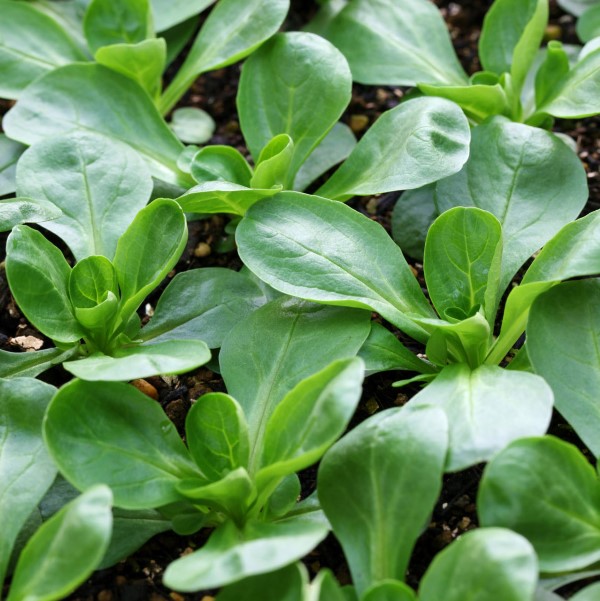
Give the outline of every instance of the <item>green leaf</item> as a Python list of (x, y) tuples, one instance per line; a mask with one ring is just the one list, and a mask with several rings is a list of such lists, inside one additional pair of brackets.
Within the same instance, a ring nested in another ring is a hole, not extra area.
[[(110, 542), (112, 525), (112, 516), (111, 512), (112, 494), (107, 486), (97, 486), (90, 489), (66, 506), (42, 526), (30, 540), (22, 552), (14, 573), (8, 601), (50, 601), (63, 599), (79, 585), (84, 582), (99, 564)], [(73, 541), (77, 541), (77, 553), (73, 553)]]
[(527, 326), (527, 352), (535, 371), (546, 379), (554, 392), (557, 409), (571, 425), (595, 456), (600, 456), (600, 356), (598, 352), (600, 345), (600, 312), (596, 303), (600, 290), (600, 279), (563, 283), (538, 297), (532, 306)]
[(237, 228), (236, 237), (240, 255), (245, 264), (268, 284), (287, 294), (319, 302), (356, 307), (378, 312), (386, 319), (416, 339), (423, 341), (427, 338), (424, 330), (406, 316), (412, 314), (428, 317), (435, 316), (417, 281), (399, 249), (380, 225), (341, 203), (292, 192), (284, 192), (253, 207)]
[(176, 202), (168, 199), (158, 199), (140, 211), (118, 241), (113, 263), (116, 270), (120, 288), (122, 301), (121, 317), (125, 322), (135, 311), (150, 292), (157, 287), (175, 265), (184, 249), (188, 236), (186, 220), (182, 210)]
[(224, 588), (217, 596), (217, 601), (255, 601), (259, 599), (263, 601), (306, 601), (305, 592), (307, 578), (306, 570), (302, 564), (294, 564), (280, 570), (249, 578)]
[(600, 271), (600, 212), (596, 211), (567, 225), (543, 248), (526, 273), (520, 285), (512, 290), (507, 299), (500, 334), (485, 363), (499, 363), (524, 331), (530, 307), (536, 297), (562, 280), (577, 277), (595, 275)]
[(160, 103), (160, 110), (164, 115), (172, 108), (200, 74), (225, 67), (243, 59), (254, 51), (265, 41), (277, 32), (287, 14), (289, 7), (289, 0), (247, 0), (242, 4), (237, 0), (221, 0), (210, 13), (194, 42), (183, 64), (162, 97)]
[(582, 15), (588, 8), (596, 3), (596, 0), (558, 0), (558, 5), (566, 11), (578, 17)]
[(474, 206), (492, 213), (501, 221), (503, 234), (503, 252), (500, 291), (504, 290), (516, 272), (529, 257), (549, 240), (565, 225), (575, 219), (585, 205), (588, 195), (585, 173), (577, 156), (560, 140), (548, 132), (501, 118), (497, 118), (473, 129), (470, 158), (459, 173), (436, 183), (436, 203), (440, 213), (456, 206)]
[(275, 518), (285, 516), (289, 514), (293, 515), (297, 513), (301, 491), (301, 483), (297, 473), (286, 475), (274, 489), (270, 495), (265, 506), (260, 512), (266, 517), (267, 521), (271, 521)]
[(172, 422), (167, 418), (159, 404), (127, 384), (107, 382), (101, 383), (74, 380), (61, 388), (48, 408), (44, 429), (45, 440), (54, 460), (67, 480), (80, 490), (99, 483), (110, 485), (115, 497), (115, 505), (127, 509), (149, 509), (181, 500), (181, 496), (176, 490), (176, 485), (182, 478), (192, 478), (200, 475)]
[(269, 188), (277, 186), (284, 188), (292, 188), (293, 172), (290, 177), (291, 164), (294, 157), (294, 143), (288, 134), (278, 134), (262, 149), (256, 164), (254, 174), (251, 179), (250, 186), (254, 188)]
[(436, 367), (418, 358), (415, 353), (406, 348), (394, 334), (380, 324), (373, 322), (370, 333), (358, 354), (365, 363), (366, 375), (372, 375), (379, 372), (392, 370), (413, 371), (420, 373), (436, 373)]
[(552, 97), (555, 87), (560, 81), (570, 70), (569, 56), (563, 48), (561, 43), (557, 41), (550, 41), (547, 46), (546, 50), (545, 57), (535, 75), (535, 100), (536, 106), (542, 106), (547, 99)]
[(355, 356), (369, 333), (369, 313), (339, 308), (324, 307), (287, 298), (273, 301), (257, 310), (233, 328), (224, 340), (220, 355), (221, 372), (229, 392), (240, 404), (248, 421), (250, 438), (250, 466), (252, 473), (258, 465), (268, 421), (276, 407), (290, 390), (303, 380), (336, 360)]
[(109, 260), (113, 258), (118, 240), (133, 220), (138, 211), (146, 205), (152, 192), (152, 179), (146, 166), (137, 153), (126, 145), (106, 137), (83, 132), (76, 132), (69, 135), (50, 138), (37, 143), (25, 152), (18, 165), (17, 174), (17, 185), (19, 194), (50, 203), (62, 211), (62, 215), (51, 222), (45, 223), (44, 227), (60, 237), (68, 244), (77, 260), (93, 255), (105, 255)]
[(249, 208), (261, 199), (277, 195), (281, 190), (280, 186), (269, 189), (254, 189), (224, 181), (209, 181), (194, 187), (176, 200), (184, 211), (190, 213), (204, 213), (208, 214), (223, 213), (244, 216)]
[(190, 592), (214, 588), (239, 581), (245, 578), (274, 571), (295, 561), (308, 553), (326, 537), (329, 528), (326, 522), (320, 515), (303, 515), (271, 523), (249, 522), (242, 531), (238, 530), (232, 522), (227, 522), (217, 529), (203, 548), (171, 563), (165, 572), (163, 582), (167, 587), (183, 592)]
[(474, 208), (466, 208), (456, 207), (440, 215), (431, 226), (427, 235), (424, 257), (424, 272), (430, 298), (439, 315), (446, 319), (454, 312), (459, 311), (468, 316), (482, 306), (486, 318), (493, 326), (497, 304), (499, 300), (498, 279), (502, 254), (502, 228), (498, 220), (490, 213)]
[(343, 590), (340, 586), (331, 572), (327, 569), (321, 569), (313, 581), (310, 586), (310, 593), (309, 601), (347, 601), (351, 598), (345, 595)]
[(119, 292), (116, 272), (111, 262), (103, 256), (90, 256), (77, 263), (71, 271), (69, 279), (69, 294), (72, 304), (77, 308), (93, 308), (105, 300), (107, 292), (112, 292), (115, 296)]
[(510, 115), (510, 101), (503, 86), (499, 83), (489, 85), (473, 84), (458, 86), (450, 86), (423, 84), (418, 85), (419, 90), (425, 95), (445, 98), (459, 105), (468, 117), (476, 122), (480, 122), (493, 115)]
[(449, 426), (449, 449), (446, 464), (446, 471), (458, 471), (489, 459), (496, 453), (518, 438), (545, 434), (552, 416), (553, 396), (551, 389), (541, 377), (529, 373), (504, 370), (495, 366), (482, 366), (472, 371), (464, 364), (455, 364), (447, 367), (423, 390), (411, 399), (408, 408), (418, 408), (424, 406), (438, 407), (445, 412)]
[(202, 396), (194, 403), (186, 418), (186, 438), (192, 457), (204, 475), (212, 482), (218, 481), (228, 473), (240, 467), (247, 467), (249, 454), (248, 428), (243, 411), (233, 397), (223, 393), (209, 393)]
[(413, 590), (408, 586), (401, 582), (393, 580), (387, 580), (374, 585), (375, 586), (369, 588), (361, 598), (361, 601), (417, 601), (417, 598)]
[(42, 439), (42, 422), (46, 408), (55, 391), (54, 387), (39, 381), (28, 378), (18, 378), (9, 380), (0, 379), (0, 439), (2, 443), (0, 447), (0, 526), (2, 533), (0, 540), (0, 584), (4, 581), (13, 546), (22, 527), (31, 513), (36, 507), (56, 476), (56, 469), (46, 449)]
[(14, 99), (19, 98), (26, 87), (39, 77), (61, 66), (77, 61), (85, 61), (87, 58), (68, 34), (54, 19), (40, 12), (26, 2), (17, 2), (10, 0), (1, 0), (0, 5), (0, 12), (2, 16), (0, 23), (0, 38), (3, 42), (0, 46), (0, 68), (2, 72), (2, 80), (0, 84), (0, 97)]
[(361, 396), (364, 373), (364, 363), (357, 357), (351, 359), (339, 360), (312, 376), (301, 381), (279, 403), (268, 420), (265, 430), (261, 453), (260, 468), (256, 476), (257, 487), (269, 489), (283, 477), (302, 470), (317, 462), (331, 445), (344, 433), (355, 411)]
[(419, 601), (463, 601), (469, 597), (484, 601), (531, 601), (535, 592), (538, 576), (537, 558), (531, 545), (525, 538), (508, 530), (497, 528), (484, 528), (465, 533), (435, 557), (419, 586)]
[(478, 497), (478, 513), (482, 525), (506, 527), (526, 537), (533, 544), (539, 559), (540, 572), (558, 573), (583, 569), (600, 561), (600, 483), (594, 469), (576, 447), (552, 437), (525, 439), (513, 443), (493, 459), (485, 470)]
[[(0, 196), (11, 194), (16, 191), (16, 164), (22, 154), (27, 147), (9, 138), (4, 134), (0, 134)], [(10, 229), (5, 226), (4, 217), (2, 217), (0, 228)]]
[(479, 43), (479, 55), (484, 69), (499, 74), (510, 73), (514, 87), (518, 94), (522, 87), (528, 72), (534, 60), (542, 41), (548, 20), (548, 0), (496, 0), (485, 16), (484, 22)]
[(361, 595), (373, 584), (386, 579), (403, 580), (413, 547), (428, 519), (441, 488), (441, 480), (447, 448), (447, 425), (445, 415), (438, 409), (429, 408), (416, 411), (390, 410), (372, 417), (350, 432), (326, 454), (320, 465), (318, 476), (318, 493), (321, 504), (345, 553), (357, 592)]
[(162, 32), (196, 15), (215, 2), (215, 0), (151, 0), (155, 27), (158, 32)]
[(577, 22), (576, 27), (578, 37), (584, 42), (588, 42), (597, 37), (600, 36), (600, 6), (597, 5), (589, 7)]
[[(167, 56), (166, 63), (169, 67), (181, 53), (193, 36), (197, 29), (198, 21), (194, 16), (161, 32), (161, 37), (166, 40), (167, 48)], [(175, 4), (169, 0), (151, 0), (153, 4), (156, 2), (169, 2), (169, 4)], [(212, 3), (215, 0), (207, 0)], [(189, 5), (191, 3), (185, 2)]]
[(62, 215), (62, 211), (53, 204), (45, 201), (35, 200), (28, 198), (11, 198), (0, 200), (0, 232), (9, 231), (17, 225), (25, 223), (37, 223), (46, 221), (56, 219)]
[(153, 176), (171, 183), (188, 187), (190, 180), (177, 167), (177, 159), (184, 148), (160, 116), (151, 100), (138, 84), (127, 77), (98, 64), (73, 64), (53, 71), (29, 86), (17, 105), (7, 113), (3, 121), (3, 128), (11, 138), (27, 144), (33, 144), (46, 138), (77, 131), (85, 131), (102, 134), (132, 146), (148, 163)]
[(439, 214), (434, 200), (435, 184), (429, 184), (425, 186), (404, 192), (394, 206), (391, 219), (392, 237), (405, 254), (419, 261), (423, 260), (426, 235), (429, 228)]
[(95, 54), (95, 59), (98, 63), (126, 76), (135, 81), (147, 92), (152, 99), (156, 100), (160, 94), (162, 83), (162, 75), (166, 65), (167, 55), (167, 49), (165, 41), (161, 38), (144, 40), (136, 44), (115, 44), (98, 49)]
[(317, 192), (318, 195), (343, 201), (357, 195), (365, 195), (417, 188), (453, 174), (461, 169), (468, 157), (468, 146), (470, 135), (467, 119), (457, 105), (444, 99), (434, 98), (416, 98), (385, 112), (365, 134), (348, 158)]
[(202, 340), (211, 348), (219, 348), (228, 332), (243, 318), (265, 303), (267, 299), (256, 283), (244, 274), (222, 268), (204, 268), (186, 271), (176, 275), (162, 294), (157, 304), (150, 322), (137, 334), (136, 338), (154, 343), (170, 340)]
[(542, 106), (537, 107), (538, 113), (546, 113), (555, 117), (572, 119), (591, 116), (600, 113), (600, 104), (598, 91), (600, 90), (600, 49), (596, 49), (577, 62), (573, 68), (555, 85), (553, 93)]
[(70, 358), (79, 352), (78, 346), (65, 350), (57, 348), (51, 348), (33, 352), (16, 352), (0, 351), (0, 378), (27, 377), (33, 378), (50, 368), (61, 363), (65, 360)]
[(145, 40), (153, 35), (152, 17), (149, 0), (128, 0), (117, 2), (110, 0), (92, 0), (87, 8), (83, 22), (84, 31), (90, 50), (94, 53), (101, 47), (116, 44), (136, 44)]
[(571, 597), (571, 601), (595, 601), (600, 594), (600, 581), (583, 589)]
[[(294, 144), (287, 188), (291, 188), (296, 174), (309, 155), (338, 120), (351, 99), (351, 74), (343, 55), (327, 41), (313, 34), (302, 32), (292, 32), (277, 35), (249, 58), (243, 69), (237, 99), (238, 110), (243, 134), (254, 159), (258, 160), (261, 151), (272, 138), (280, 134), (287, 134), (293, 139)], [(271, 102), (263, 102), (268, 97)]]
[(215, 145), (200, 149), (194, 156), (191, 165), (191, 173), (195, 180), (201, 183), (219, 180), (236, 184), (246, 187), (250, 187), (250, 180), (252, 176), (252, 170), (248, 163), (238, 150), (229, 146)]
[[(375, 85), (400, 85), (413, 86), (420, 82), (454, 84), (465, 83), (467, 79), (455, 53), (444, 21), (438, 9), (426, 0), (351, 0), (347, 5), (320, 34), (328, 39), (344, 53), (351, 67), (354, 80), (360, 83)], [(326, 3), (322, 10), (331, 10)]]
[(26, 226), (17, 226), (11, 233), (7, 241), (6, 273), (12, 293), (21, 310), (31, 323), (43, 333), (54, 340), (65, 343), (77, 342), (84, 334), (74, 315), (68, 293), (68, 283), (71, 269), (59, 249), (45, 239), (42, 234)]
[(337, 122), (329, 132), (311, 153), (300, 167), (295, 177), (293, 189), (299, 191), (303, 191), (313, 182), (330, 169), (347, 158), (351, 153), (356, 145), (356, 139), (351, 129), (342, 122)]
[(125, 346), (116, 348), (110, 356), (100, 353), (94, 353), (85, 358), (66, 362), (63, 366), (69, 372), (82, 379), (92, 381), (123, 381), (147, 377), (160, 374), (176, 374), (188, 372), (208, 362), (211, 358), (210, 350), (202, 340), (165, 340), (160, 342), (153, 342), (140, 345)]
[(216, 125), (211, 116), (204, 110), (194, 107), (182, 107), (173, 111), (171, 119), (171, 128), (179, 139), (184, 143), (195, 144), (204, 144), (208, 142), (214, 133)]

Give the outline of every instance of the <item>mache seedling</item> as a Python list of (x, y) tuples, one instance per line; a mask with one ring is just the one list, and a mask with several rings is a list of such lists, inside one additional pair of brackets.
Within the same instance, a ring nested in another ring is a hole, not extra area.
[(348, 59), (356, 81), (369, 84), (402, 85), (416, 86), (422, 94), (450, 99), (460, 105), (472, 122), (479, 123), (493, 115), (504, 115), (515, 121), (524, 122), (549, 129), (556, 118), (574, 119), (598, 114), (600, 107), (596, 91), (599, 80), (600, 53), (597, 47), (586, 49), (571, 66), (568, 53), (559, 41), (549, 42), (542, 60), (537, 59), (548, 21), (548, 0), (495, 0), (485, 17), (479, 43), (479, 57), (483, 70), (469, 77), (464, 72), (455, 53), (445, 24), (437, 8), (427, 0), (352, 0), (337, 2), (330, 0), (310, 28), (334, 43)]
[(160, 406), (128, 384), (106, 382), (99, 384), (75, 380), (59, 389), (48, 410), (44, 429), (46, 443), (62, 474), (80, 491), (100, 482), (110, 485), (117, 507), (128, 509), (157, 509), (172, 518), (175, 530), (188, 535), (203, 527), (215, 528), (204, 548), (173, 563), (165, 572), (165, 583), (176, 590), (193, 591), (212, 588), (284, 566), (302, 557), (326, 536), (329, 527), (313, 497), (297, 503), (300, 487), (296, 472), (315, 463), (345, 430), (359, 401), (364, 368), (362, 361), (355, 356), (369, 332), (369, 319), (366, 313), (350, 309), (325, 307), (282, 297), (269, 303), (238, 324), (224, 342), (220, 357), (222, 374), (230, 394), (210, 393), (197, 400), (186, 417), (186, 446)]
[(236, 237), (241, 258), (265, 282), (284, 293), (328, 304), (360, 307), (379, 313), (383, 318), (425, 346), (427, 362), (418, 360), (395, 336), (376, 324), (362, 352), (369, 372), (394, 368), (420, 372), (415, 380), (433, 382), (410, 402), (414, 404), (438, 404), (445, 408), (451, 423), (451, 449), (448, 461), (449, 469), (460, 469), (489, 458), (513, 439), (527, 435), (528, 430), (543, 434), (550, 421), (553, 394), (541, 377), (520, 370), (529, 369), (526, 351), (520, 351), (509, 371), (498, 367), (525, 330), (530, 307), (537, 296), (569, 277), (593, 275), (600, 270), (600, 251), (597, 234), (600, 216), (595, 212), (564, 227), (542, 250), (525, 274), (520, 285), (513, 288), (507, 298), (499, 332), (495, 328), (500, 300), (506, 286), (501, 277), (503, 250), (502, 226), (494, 216), (477, 208), (456, 207), (439, 216), (428, 233), (425, 251), (424, 274), (432, 307), (400, 251), (381, 226), (338, 202), (287, 192), (255, 204), (240, 223)]

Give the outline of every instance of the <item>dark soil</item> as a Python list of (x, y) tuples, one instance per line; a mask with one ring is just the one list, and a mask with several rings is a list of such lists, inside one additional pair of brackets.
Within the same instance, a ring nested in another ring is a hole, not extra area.
[[(68, 599), (75, 601), (185, 601), (212, 601), (211, 592), (184, 595), (166, 590), (161, 583), (162, 574), (168, 563), (204, 543), (206, 532), (184, 538), (168, 532), (154, 538), (132, 556), (110, 569), (97, 572)], [(462, 533), (477, 526), (475, 502), (482, 465), (445, 477), (441, 496), (433, 512), (430, 523), (417, 543), (409, 568), (407, 582), (415, 588), (434, 555)], [(218, 124), (212, 143), (233, 145), (246, 154), (235, 106), (235, 98), (239, 76), (239, 65), (204, 75), (180, 103), (185, 106), (198, 106), (208, 110)], [(219, 252), (229, 246), (230, 241), (225, 231), (227, 218), (216, 216), (208, 220), (190, 223), (189, 243), (183, 256), (173, 273), (197, 267), (220, 266), (239, 269), (241, 264), (235, 252)], [(225, 390), (219, 375), (203, 367), (187, 376), (147, 379), (157, 392), (159, 401), (180, 431), (192, 401), (207, 392)], [(477, 54), (477, 43), (483, 16), (491, 4), (491, 0), (468, 0), (458, 1), (436, 0), (448, 23), (455, 46), (465, 68), (471, 73), (480, 69)], [(585, 212), (600, 208), (600, 118), (556, 123), (556, 129), (573, 137), (579, 144), (579, 155), (586, 167), (590, 188), (590, 199)], [(359, 136), (384, 111), (397, 105), (406, 91), (396, 87), (371, 87), (355, 85), (351, 103), (343, 118)], [(374, 376), (366, 380), (364, 394), (353, 425), (378, 411), (405, 403), (420, 390), (418, 384), (399, 391), (390, 386), (401, 374), (388, 373)], [(18, 335), (42, 336), (27, 324), (12, 300), (6, 286), (4, 272), (0, 270), (0, 348), (10, 348), (9, 339)], [(350, 583), (350, 577), (341, 549), (331, 536), (304, 560), (312, 574), (324, 567), (330, 568), (342, 583)], [(391, 211), (399, 194), (392, 193), (354, 201), (353, 206), (389, 229)], [(574, 19), (553, 5), (551, 36), (575, 44)], [(317, 10), (314, 0), (292, 0), (292, 10), (286, 27), (291, 30), (301, 28)], [(584, 448), (569, 426), (557, 416), (552, 425), (551, 432)], [(301, 474), (304, 495), (315, 489), (316, 467)], [(58, 386), (69, 378), (62, 368), (56, 368), (43, 377)], [(0, 237), (2, 260), (6, 234)], [(148, 300), (152, 305), (160, 294), (160, 289)], [(415, 270), (420, 276), (421, 264), (414, 263)], [(419, 351), (414, 342), (406, 339), (407, 344)], [(4, 103), (0, 108), (3, 113), (11, 103)]]

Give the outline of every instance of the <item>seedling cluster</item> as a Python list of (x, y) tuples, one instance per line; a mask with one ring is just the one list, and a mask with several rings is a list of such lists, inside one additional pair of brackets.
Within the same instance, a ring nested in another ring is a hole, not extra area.
[[(480, 72), (468, 76), (459, 62), (440, 11), (430, 0), (324, 0), (302, 32), (288, 27), (289, 0), (0, 0), (0, 97), (15, 101), (3, 117), (0, 138), (0, 231), (6, 232), (5, 280), (15, 308), (45, 347), (31, 352), (0, 351), (0, 584), (7, 601), (63, 600), (91, 575), (128, 557), (158, 533), (173, 531), (198, 547), (164, 567), (163, 586), (179, 593), (212, 593), (218, 601), (459, 601), (599, 601), (600, 589), (600, 211), (585, 211), (589, 194), (585, 169), (557, 119), (584, 119), (600, 113), (600, 3), (595, 0), (563, 0), (564, 9), (575, 13), (582, 47), (546, 41), (549, 0), (495, 0), (486, 15), (479, 40)], [(476, 526), (430, 557), (420, 580), (408, 575), (411, 557), (442, 495), (444, 478), (480, 465)], [(236, 109), (245, 148), (210, 143), (214, 128), (210, 106), (189, 107), (186, 93), (201, 75), (242, 61)], [(143, 392), (143, 378), (191, 373), (205, 365), (221, 377), (222, 389), (195, 396), (179, 430), (156, 399)], [(384, 112), (359, 139), (341, 119), (352, 99), (352, 84), (404, 86), (398, 105)], [(189, 230), (215, 215), (227, 222), (220, 252), (240, 259), (244, 267), (185, 267)], [(364, 378), (388, 371), (409, 400), (358, 420)], [(340, 544), (350, 578), (302, 562), (331, 532)], [(395, 194), (390, 232), (360, 211), (356, 198)], [(547, 433), (552, 423), (577, 445)]]

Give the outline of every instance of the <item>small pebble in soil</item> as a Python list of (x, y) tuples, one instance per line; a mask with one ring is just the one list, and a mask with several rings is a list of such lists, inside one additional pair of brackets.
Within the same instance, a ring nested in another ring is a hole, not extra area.
[(196, 245), (193, 255), (197, 258), (203, 258), (209, 256), (212, 252), (211, 246), (205, 242), (201, 242)]
[(350, 127), (354, 133), (359, 133), (365, 130), (369, 123), (369, 118), (365, 115), (356, 114), (350, 116), (350, 121), (349, 123)]
[(159, 396), (157, 389), (150, 383), (143, 379), (137, 379), (130, 382), (130, 384), (136, 388), (141, 392), (154, 400), (158, 400)]

